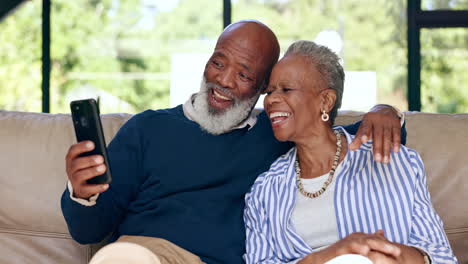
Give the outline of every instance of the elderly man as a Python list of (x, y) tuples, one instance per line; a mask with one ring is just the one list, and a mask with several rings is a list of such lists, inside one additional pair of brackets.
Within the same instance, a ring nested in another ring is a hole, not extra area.
[[(206, 65), (200, 92), (194, 95), (183, 105), (174, 108), (154, 111), (149, 110), (134, 116), (123, 126), (109, 145), (108, 150), (113, 178), (111, 185), (88, 185), (86, 180), (101, 174), (106, 169), (101, 156), (79, 157), (81, 153), (93, 150), (92, 142), (82, 142), (71, 146), (66, 158), (66, 164), (69, 184), (62, 197), (62, 210), (73, 238), (80, 243), (97, 243), (112, 233), (112, 240), (134, 242), (150, 249), (162, 263), (241, 263), (245, 247), (245, 240), (243, 219), (244, 197), (257, 176), (268, 169), (273, 161), (292, 147), (291, 143), (280, 143), (273, 137), (270, 122), (264, 112), (256, 116), (250, 114), (267, 81), (272, 68), (279, 58), (279, 44), (274, 34), (267, 26), (255, 21), (241, 21), (228, 26), (219, 38), (213, 53)], [(390, 107), (382, 106), (376, 108), (376, 113), (367, 114), (358, 133), (360, 139), (373, 138), (383, 161), (389, 156), (391, 141), (380, 137), (385, 134), (394, 140), (393, 145), (398, 148), (400, 141), (400, 123), (395, 111)], [(361, 142), (354, 142), (356, 148)]]

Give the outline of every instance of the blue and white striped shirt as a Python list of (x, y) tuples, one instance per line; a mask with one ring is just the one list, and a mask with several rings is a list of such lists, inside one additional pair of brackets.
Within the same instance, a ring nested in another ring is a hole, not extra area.
[[(348, 152), (342, 162), (343, 168), (335, 177), (335, 185), (334, 204), (339, 235), (341, 239), (355, 232), (373, 233), (380, 229), (384, 230), (386, 236), (390, 241), (420, 248), (428, 253), (433, 263), (457, 263), (443, 228), (443, 223), (432, 206), (427, 185), (425, 170), (418, 152), (403, 146), (398, 153), (392, 153), (391, 160), (388, 164), (374, 162), (371, 143), (366, 143), (357, 150)], [(294, 163), (296, 156), (296, 147), (279, 158), (271, 165), (270, 170), (260, 175), (245, 198), (246, 202), (244, 217), (246, 228), (246, 253), (244, 257), (246, 263), (285, 263), (303, 258), (313, 251), (295, 231), (291, 221), (291, 216), (296, 200), (297, 189), (295, 177)], [(349, 143), (354, 138), (341, 128), (337, 128), (343, 130)]]

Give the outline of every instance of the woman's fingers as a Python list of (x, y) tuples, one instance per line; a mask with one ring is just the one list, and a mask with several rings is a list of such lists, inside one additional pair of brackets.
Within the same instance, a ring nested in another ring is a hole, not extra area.
[(379, 230), (372, 234), (360, 233), (354, 233), (350, 235), (339, 241), (333, 245), (334, 250), (338, 255), (347, 254), (357, 254), (361, 255), (366, 256), (371, 252), (375, 251), (389, 256), (395, 258), (399, 257), (401, 253), (401, 249), (395, 244), (386, 239), (383, 230)]
[(390, 256), (388, 256), (382, 253), (374, 251), (371, 251), (368, 255), (367, 257), (371, 260), (373, 264), (396, 264), (398, 263), (396, 259)]
[(400, 248), (389, 241), (384, 237), (380, 235), (371, 235), (373, 236), (366, 238), (366, 243), (368, 244), (372, 251), (376, 251), (393, 257), (396, 258), (400, 256), (401, 252)]

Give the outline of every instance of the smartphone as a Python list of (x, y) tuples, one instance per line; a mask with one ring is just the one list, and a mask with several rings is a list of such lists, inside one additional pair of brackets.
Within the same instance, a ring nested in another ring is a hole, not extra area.
[(102, 155), (106, 166), (106, 170), (104, 174), (95, 177), (87, 180), (87, 184), (103, 184), (111, 182), (111, 174), (105, 140), (102, 127), (98, 105), (94, 99), (87, 99), (83, 100), (72, 101), (70, 104), (72, 118), (76, 137), (78, 142), (89, 140), (94, 142), (95, 147), (92, 151), (81, 154), (80, 156), (88, 156), (97, 154)]

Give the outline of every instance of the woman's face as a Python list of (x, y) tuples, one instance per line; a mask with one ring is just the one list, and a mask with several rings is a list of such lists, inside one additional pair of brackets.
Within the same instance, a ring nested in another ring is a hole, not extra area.
[(264, 101), (264, 107), (270, 119), (275, 137), (281, 141), (291, 141), (296, 142), (302, 138), (306, 138), (309, 131), (312, 131), (324, 123), (320, 118), (321, 114), (322, 102), (323, 95), (322, 91), (327, 90), (324, 79), (311, 60), (301, 56), (295, 55), (290, 55), (280, 60), (274, 67), (270, 78), (269, 85), (266, 91), (267, 94)]

